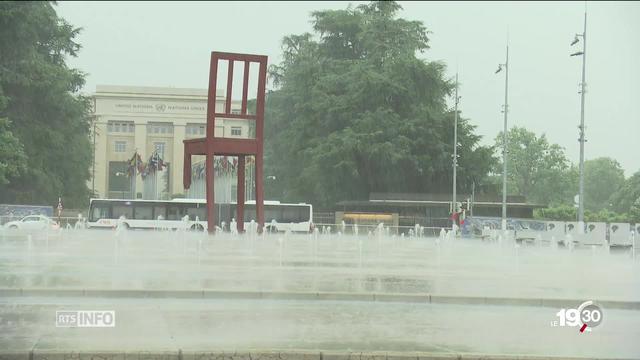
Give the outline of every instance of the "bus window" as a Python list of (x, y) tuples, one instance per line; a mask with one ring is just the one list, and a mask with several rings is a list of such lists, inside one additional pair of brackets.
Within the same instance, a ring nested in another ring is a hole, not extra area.
[(121, 204), (114, 204), (113, 207), (113, 218), (120, 218), (120, 216), (123, 216), (128, 219), (132, 219), (133, 217), (133, 208), (131, 205)]
[(110, 218), (109, 212), (110, 206), (110, 204), (106, 203), (98, 203), (94, 202), (93, 204), (92, 202), (92, 212), (91, 212), (89, 221), (90, 221), (94, 222), (99, 220), (100, 219), (106, 219)]
[(305, 210), (300, 207), (294, 206), (285, 206), (283, 209), (282, 219), (281, 222), (285, 223), (298, 222), (302, 222), (306, 221), (302, 213)]
[(153, 213), (152, 215), (153, 208), (151, 204), (148, 204), (140, 203), (135, 205), (135, 209), (134, 214), (136, 220), (152, 220), (153, 218)]
[(199, 221), (207, 221), (206, 208), (204, 205), (200, 207), (195, 207), (199, 204), (192, 204), (191, 206), (187, 208), (187, 214), (189, 215), (189, 219), (193, 221), (198, 217)]
[(163, 205), (158, 205), (154, 206), (154, 219), (157, 219), (159, 215), (166, 219), (166, 207)]
[[(256, 213), (256, 209), (254, 204), (245, 204), (244, 209), (244, 220), (245, 222), (249, 222), (252, 220), (257, 221)], [(234, 205), (233, 217), (236, 217), (236, 210)]]
[(299, 217), (300, 221), (300, 222), (304, 222), (311, 221), (311, 219), (310, 206), (302, 205), (304, 206), (297, 206), (295, 207)]
[(272, 222), (270, 221), (274, 220), (277, 222), (285, 222), (283, 221), (282, 220), (282, 208), (277, 206), (269, 205), (265, 205), (264, 208), (265, 215), (264, 216), (265, 222)]
[(184, 205), (178, 204), (172, 204), (168, 206), (166, 219), (169, 220), (181, 220), (186, 214), (186, 208)]

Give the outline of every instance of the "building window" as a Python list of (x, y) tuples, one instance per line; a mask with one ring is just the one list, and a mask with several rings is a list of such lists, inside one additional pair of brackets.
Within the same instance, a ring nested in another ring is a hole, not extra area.
[(241, 136), (242, 134), (242, 132), (241, 127), (231, 127), (231, 135), (234, 136)]
[(117, 153), (121, 153), (126, 152), (126, 141), (115, 141), (114, 144), (114, 151)]
[(204, 124), (187, 124), (186, 129), (186, 135), (190, 136), (199, 135), (204, 135), (205, 133), (206, 125)]
[(241, 113), (241, 109), (232, 109), (231, 111), (231, 115), (232, 114), (240, 115)]
[(173, 133), (173, 124), (171, 123), (149, 123), (148, 126), (148, 133), (153, 134), (169, 134)]
[(155, 142), (154, 144), (154, 148), (155, 150), (161, 158), (164, 158), (165, 147), (165, 143), (163, 142)]
[(134, 133), (134, 131), (135, 127), (133, 122), (111, 121), (109, 121), (107, 125), (107, 129), (109, 133)]

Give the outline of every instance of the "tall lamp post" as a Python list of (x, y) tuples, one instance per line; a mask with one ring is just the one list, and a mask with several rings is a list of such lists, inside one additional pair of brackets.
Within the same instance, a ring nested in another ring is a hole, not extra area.
[(580, 88), (581, 100), (581, 109), (579, 131), (580, 154), (579, 169), (579, 185), (578, 208), (578, 217), (579, 229), (582, 233), (584, 230), (584, 145), (586, 141), (585, 136), (584, 116), (585, 108), (585, 102), (586, 84), (585, 79), (586, 71), (586, 32), (587, 14), (585, 8), (584, 21), (584, 28), (582, 34), (576, 34), (574, 40), (570, 43), (571, 46), (575, 45), (579, 42), (579, 38), (582, 37), (583, 43), (582, 51), (578, 51), (571, 54), (570, 56), (582, 56), (582, 79)]
[[(457, 150), (458, 145), (457, 136), (458, 110), (459, 97), (458, 94), (458, 73), (456, 73), (455, 88), (455, 97), (454, 120), (454, 138), (453, 157), (453, 161), (452, 165), (453, 169), (453, 178), (452, 201), (452, 212), (454, 215), (457, 211), (457, 157), (458, 159)], [(456, 222), (456, 218), (452, 217), (453, 221), (452, 228), (455, 228)]]
[(502, 212), (501, 227), (504, 232), (507, 228), (507, 208), (506, 204), (507, 190), (507, 130), (508, 108), (508, 80), (509, 60), (508, 43), (506, 49), (506, 59), (504, 64), (499, 64), (495, 74), (499, 73), (503, 68), (505, 71), (505, 97), (503, 113), (504, 113), (503, 144), (503, 180), (502, 203)]

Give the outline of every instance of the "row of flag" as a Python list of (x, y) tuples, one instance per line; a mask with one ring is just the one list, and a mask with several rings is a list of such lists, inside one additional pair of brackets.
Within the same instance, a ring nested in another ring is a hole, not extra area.
[[(147, 176), (157, 171), (161, 171), (167, 166), (156, 150), (155, 150), (146, 163), (143, 162), (141, 156), (136, 152), (128, 162), (129, 164), (127, 172), (129, 177), (133, 177), (137, 174), (141, 175), (143, 179)], [(222, 157), (216, 157), (214, 161), (214, 170), (216, 174), (223, 175), (235, 175), (237, 171), (238, 163), (237, 157), (232, 157), (224, 156)], [(205, 162), (199, 162), (192, 167), (192, 174), (193, 178), (205, 178)], [(253, 157), (246, 157), (245, 166), (251, 166), (255, 161)]]
[[(221, 175), (235, 175), (237, 171), (238, 163), (237, 157), (230, 157), (224, 156), (222, 157), (215, 158), (214, 163), (214, 170), (216, 174)], [(195, 179), (204, 178), (206, 175), (206, 171), (205, 162), (200, 162), (192, 166), (192, 177)], [(245, 167), (252, 165), (254, 161), (254, 157), (247, 157), (245, 163)]]
[(136, 152), (133, 156), (129, 161), (129, 165), (127, 173), (129, 177), (133, 177), (137, 174), (140, 174), (143, 179), (147, 176), (157, 171), (161, 171), (167, 166), (163, 160), (160, 156), (157, 151), (153, 151), (155, 152), (151, 155), (146, 164), (142, 160), (141, 156)]

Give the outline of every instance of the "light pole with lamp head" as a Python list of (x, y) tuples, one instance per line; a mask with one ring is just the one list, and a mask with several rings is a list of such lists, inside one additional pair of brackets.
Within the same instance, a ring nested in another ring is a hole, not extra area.
[(580, 155), (579, 166), (579, 183), (578, 206), (578, 224), (579, 230), (582, 234), (584, 231), (584, 145), (586, 141), (585, 136), (584, 115), (585, 111), (586, 75), (586, 30), (587, 14), (585, 8), (584, 21), (584, 28), (582, 34), (576, 34), (574, 40), (570, 43), (571, 46), (575, 45), (579, 42), (579, 38), (582, 37), (583, 43), (582, 51), (578, 51), (571, 54), (570, 56), (582, 56), (582, 79), (580, 88), (581, 100), (581, 110), (579, 130)]
[(509, 58), (508, 45), (507, 43), (506, 52), (506, 59), (504, 64), (499, 64), (498, 68), (495, 73), (499, 73), (503, 68), (505, 71), (505, 98), (503, 111), (504, 115), (503, 142), (503, 173), (502, 175), (503, 179), (502, 202), (502, 210), (501, 227), (503, 231), (507, 231), (507, 207), (506, 203), (507, 191), (507, 135), (508, 127), (507, 129), (508, 109), (508, 85), (509, 63)]
[[(456, 73), (455, 88), (455, 97), (454, 120), (454, 134), (453, 161), (452, 165), (453, 169), (453, 177), (452, 200), (452, 215), (456, 213), (457, 213), (457, 163), (458, 159), (457, 150), (458, 145), (457, 134), (458, 112), (458, 105), (460, 97), (458, 95), (458, 73)], [(456, 217), (452, 216), (452, 229), (455, 229), (456, 221)], [(454, 230), (454, 237), (456, 233)]]

